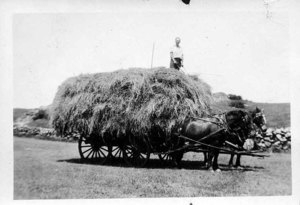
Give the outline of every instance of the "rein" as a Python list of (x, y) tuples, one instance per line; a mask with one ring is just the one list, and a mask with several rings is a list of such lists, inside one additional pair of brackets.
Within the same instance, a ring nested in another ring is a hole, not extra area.
[(218, 147), (204, 143), (191, 139), (186, 137), (182, 135), (179, 136), (179, 137), (190, 141), (196, 143), (194, 144), (198, 144), (208, 147), (219, 150), (226, 151), (228, 152), (230, 150), (226, 149), (223, 148), (219, 147)]
[(227, 113), (226, 112), (222, 112), (224, 113), (221, 113), (213, 115), (207, 114), (209, 117), (217, 119), (217, 120), (223, 122), (221, 123), (226, 123), (226, 118), (225, 120), (221, 118), (223, 117), (216, 117), (219, 116), (223, 116)]
[[(244, 117), (242, 117), (243, 122), (244, 122), (242, 127), (240, 126), (239, 126), (236, 128), (232, 128), (228, 126), (228, 123), (225, 116), (224, 115), (228, 112), (226, 112), (218, 114), (219, 117), (213, 115), (207, 114), (209, 117), (217, 119), (220, 122), (216, 122), (216, 121), (204, 118), (196, 117), (191, 117), (191, 118), (202, 121), (212, 123), (222, 128), (215, 133), (212, 133), (209, 135), (203, 138), (203, 140), (208, 138), (215, 134), (219, 131), (221, 130), (225, 130), (230, 136), (232, 136), (236, 137), (239, 142), (243, 142), (242, 137), (245, 138), (244, 128), (245, 129), (247, 129), (244, 124), (246, 123), (247, 119)], [(232, 146), (236, 148), (241, 146), (235, 145), (231, 143)], [(241, 134), (242, 136), (240, 136)]]
[[(242, 129), (240, 128), (236, 130), (233, 130), (229, 128), (227, 123), (226, 118), (224, 119), (214, 116), (208, 115), (210, 116), (217, 119), (218, 120), (222, 122), (217, 122), (210, 120), (202, 118), (196, 117), (192, 117), (192, 118), (203, 121), (208, 122), (215, 124), (220, 127), (222, 127), (222, 130), (224, 130), (230, 134), (230, 135), (234, 135), (238, 137), (239, 141), (243, 141), (242, 140), (239, 135), (240, 134), (236, 134), (237, 131)], [(216, 133), (213, 133), (209, 135), (204, 138), (206, 139)], [(221, 114), (223, 115), (227, 112), (223, 113)]]
[[(224, 126), (224, 123), (220, 123), (210, 120), (202, 118), (196, 117), (190, 117), (192, 118), (203, 121), (208, 122), (215, 124), (219, 126)], [(219, 120), (221, 120), (219, 118), (215, 117), (213, 118), (215, 118)]]

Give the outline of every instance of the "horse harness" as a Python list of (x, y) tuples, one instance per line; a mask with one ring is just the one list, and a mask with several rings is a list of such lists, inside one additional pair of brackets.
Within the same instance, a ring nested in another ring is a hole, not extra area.
[[(223, 130), (229, 134), (231, 136), (236, 136), (241, 143), (243, 141), (240, 136), (240, 134), (245, 135), (244, 132), (239, 132), (244, 130), (241, 128), (243, 127), (238, 127), (232, 128), (229, 126), (225, 116), (226, 112), (223, 113), (215, 115), (209, 115), (209, 116), (218, 120), (220, 122), (216, 122), (212, 120), (204, 119), (206, 118), (192, 117), (192, 118), (206, 122), (209, 122), (215, 124), (220, 127), (220, 129), (213, 133), (208, 135), (201, 139), (201, 141), (204, 139), (206, 139), (218, 133)], [(227, 141), (224, 141), (231, 146), (236, 147), (234, 148), (239, 148), (239, 146), (237, 145), (235, 145)], [(245, 122), (246, 120), (246, 119), (243, 115), (242, 117), (242, 121)], [(245, 138), (245, 136), (242, 137)]]

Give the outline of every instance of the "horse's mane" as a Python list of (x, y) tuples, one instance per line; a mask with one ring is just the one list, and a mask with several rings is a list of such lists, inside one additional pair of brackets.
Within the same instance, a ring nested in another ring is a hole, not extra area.
[(243, 127), (245, 129), (250, 128), (252, 124), (253, 123), (251, 114), (248, 111), (240, 109), (235, 109), (237, 110), (232, 110), (225, 113), (225, 119), (227, 123), (227, 126), (232, 129), (239, 128)]

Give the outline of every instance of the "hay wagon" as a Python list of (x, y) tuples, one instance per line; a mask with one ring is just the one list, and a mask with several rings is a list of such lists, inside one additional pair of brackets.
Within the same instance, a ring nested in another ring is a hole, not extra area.
[[(97, 160), (101, 165), (109, 159), (123, 158), (127, 164), (138, 166), (142, 166), (146, 164), (151, 154), (157, 154), (162, 160), (169, 159), (171, 155), (177, 151), (186, 152), (190, 149), (199, 150), (198, 144), (191, 145), (187, 148), (185, 143), (177, 143), (169, 140), (170, 133), (174, 133), (187, 116), (192, 117), (203, 117), (211, 108), (212, 93), (209, 85), (196, 76), (189, 76), (174, 69), (160, 68), (147, 69), (141, 68), (135, 68), (119, 70), (112, 72), (79, 75), (68, 79), (60, 85), (53, 101), (51, 108), (51, 124), (58, 134), (62, 136), (66, 136), (70, 133), (80, 133), (80, 137), (78, 145), (81, 158)], [(175, 140), (183, 141), (185, 140), (174, 136)], [(182, 160), (179, 155), (178, 160)]]
[(109, 160), (123, 159), (127, 165), (132, 166), (137, 166), (141, 167), (145, 165), (148, 161), (152, 150), (150, 148), (147, 143), (141, 143), (141, 142), (133, 144), (128, 142), (127, 140), (122, 140), (112, 141), (106, 142), (96, 137), (85, 138), (84, 136), (81, 136), (78, 141), (78, 146), (79, 152), (81, 159), (86, 160), (90, 160), (102, 164), (106, 163), (108, 159)]
[(179, 145), (171, 147), (163, 144), (157, 144), (154, 146), (149, 143), (141, 141), (131, 141), (125, 138), (122, 140), (114, 141), (114, 142), (107, 140), (100, 140), (96, 137), (85, 138), (84, 136), (81, 136), (78, 142), (79, 153), (82, 160), (90, 160), (97, 163), (102, 164), (106, 163), (108, 159), (109, 160), (113, 160), (120, 159), (124, 160), (126, 164), (130, 166), (141, 167), (145, 166), (149, 160), (151, 155), (157, 155), (160, 160), (164, 163), (173, 161), (174, 156), (177, 163), (181, 161), (184, 153), (191, 152), (198, 152), (202, 153), (209, 152), (209, 149), (217, 149), (223, 154), (233, 154), (246, 155), (260, 157), (264, 157), (268, 156), (259, 154), (260, 150), (252, 151), (246, 151), (227, 141), (226, 140), (227, 147), (217, 147), (203, 142), (204, 140), (214, 136), (227, 128), (220, 128), (219, 130), (204, 137), (198, 140), (194, 140), (185, 136), (181, 134), (177, 134), (176, 140), (180, 140), (184, 142)]
[(184, 145), (176, 149), (171, 149), (163, 143), (159, 143), (155, 145), (143, 141), (131, 140), (124, 138), (120, 140), (112, 141), (106, 141), (101, 139), (97, 137), (92, 137), (86, 138), (85, 136), (81, 136), (78, 141), (78, 148), (80, 156), (82, 160), (89, 160), (100, 164), (104, 164), (109, 160), (113, 161), (116, 160), (124, 160), (127, 165), (131, 166), (142, 167), (146, 165), (149, 160), (151, 154), (157, 155), (161, 161), (166, 161), (171, 160), (172, 153), (179, 151), (183, 151), (187, 148)]
[(99, 138), (86, 138), (82, 135), (78, 141), (78, 147), (80, 156), (82, 160), (89, 160), (100, 164), (104, 164), (109, 160), (116, 160), (120, 159), (124, 160), (127, 165), (131, 166), (142, 167), (146, 165), (149, 160), (151, 154), (158, 155), (159, 159), (165, 162), (171, 160), (171, 154), (175, 152), (180, 150), (184, 151), (186, 148), (185, 146), (179, 147), (181, 149), (175, 150), (171, 150), (164, 146), (156, 146), (155, 149), (150, 145), (148, 143), (142, 142), (129, 143), (126, 139), (126, 141), (104, 142), (103, 140), (99, 140)]

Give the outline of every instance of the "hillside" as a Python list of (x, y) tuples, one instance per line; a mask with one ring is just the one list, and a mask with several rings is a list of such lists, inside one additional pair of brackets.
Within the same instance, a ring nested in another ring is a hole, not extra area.
[(42, 107), (44, 108), (29, 109), (21, 108), (14, 108), (13, 111), (13, 123), (16, 125), (23, 126), (25, 125), (31, 127), (35, 127), (50, 128), (48, 111), (46, 107)]
[(290, 103), (263, 103), (249, 102), (249, 107), (254, 107), (256, 106), (264, 109), (264, 112), (266, 116), (267, 121), (267, 125), (271, 127), (279, 127), (277, 128), (284, 127), (290, 127)]
[(18, 108), (14, 108), (13, 111), (13, 119), (14, 123), (15, 121), (26, 113), (30, 111), (31, 110), (33, 109)]
[[(249, 110), (253, 110), (256, 106), (263, 109), (266, 116), (267, 122), (267, 126), (272, 127), (278, 128), (285, 127), (290, 127), (290, 103), (265, 103), (253, 102), (248, 100), (244, 100), (245, 106), (245, 108)], [(214, 113), (218, 113), (230, 110), (233, 108), (229, 106), (230, 100), (227, 98), (225, 93), (214, 93), (213, 96), (215, 98), (215, 102), (213, 103), (212, 108)]]

